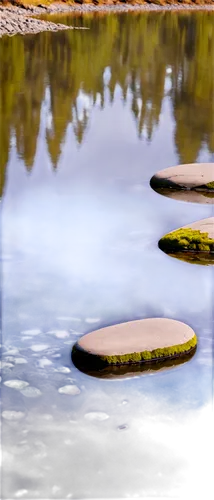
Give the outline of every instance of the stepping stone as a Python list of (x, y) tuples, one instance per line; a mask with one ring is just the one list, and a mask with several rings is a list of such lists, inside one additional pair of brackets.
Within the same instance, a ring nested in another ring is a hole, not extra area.
[(197, 164), (187, 164), (170, 167), (158, 172), (151, 178), (150, 183), (151, 187), (158, 193), (173, 199), (184, 201), (197, 203), (212, 204), (214, 203), (214, 163), (201, 163)]
[(117, 365), (147, 363), (149, 364), (171, 359), (188, 354), (194, 350), (197, 343), (197, 339), (193, 330), (187, 325), (181, 322), (175, 320), (163, 318), (154, 318), (134, 321), (114, 325), (97, 330), (83, 336), (73, 347), (72, 358), (76, 366), (84, 370), (84, 365), (98, 370), (106, 366), (113, 366)]
[(194, 222), (167, 234), (160, 239), (158, 244), (160, 249), (169, 255), (189, 261), (201, 263), (214, 264), (214, 216), (209, 218)]

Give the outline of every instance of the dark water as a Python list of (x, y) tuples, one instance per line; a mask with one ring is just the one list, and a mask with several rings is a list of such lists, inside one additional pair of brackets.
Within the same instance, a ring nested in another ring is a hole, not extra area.
[[(150, 189), (149, 180), (156, 171), (179, 163), (214, 160), (214, 14), (199, 12), (195, 14), (155, 13), (67, 18), (59, 20), (87, 26), (91, 29), (2, 38), (1, 43), (1, 143), (2, 239), (2, 337), (3, 350), (2, 399), (2, 446), (3, 456), (2, 497), (6, 499), (125, 498), (148, 497), (209, 498), (213, 487), (212, 481), (211, 438), (213, 433), (212, 392), (213, 300), (213, 266), (191, 265), (168, 256), (159, 250), (157, 242), (163, 234), (195, 220), (213, 215), (212, 205), (186, 203), (161, 196)], [(78, 336), (105, 325), (149, 316), (174, 318), (189, 323), (198, 335), (198, 349), (190, 361), (170, 369), (113, 380), (94, 378), (78, 371), (71, 362), (70, 350)], [(29, 383), (16, 386), (17, 380)], [(65, 385), (69, 394), (63, 394)]]

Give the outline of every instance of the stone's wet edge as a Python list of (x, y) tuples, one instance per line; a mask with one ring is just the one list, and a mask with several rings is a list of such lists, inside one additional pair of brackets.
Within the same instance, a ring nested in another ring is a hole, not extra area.
[(165, 169), (158, 172), (151, 178), (150, 185), (154, 190), (159, 189), (159, 190), (164, 189), (171, 188), (175, 190), (178, 189), (186, 190), (187, 189), (203, 191), (214, 191), (214, 163), (191, 163), (184, 165), (178, 165), (174, 167), (170, 167)]
[(138, 320), (114, 325), (94, 331), (82, 337), (73, 347), (73, 354), (74, 362), (78, 363), (78, 357), (84, 359), (88, 363), (89, 357), (95, 366), (100, 364), (109, 365), (149, 362), (182, 356), (184, 352), (190, 352), (197, 345), (197, 339), (193, 330), (187, 325), (179, 321), (163, 318), (150, 318), (148, 319)]
[(160, 249), (166, 253), (171, 254), (179, 258), (186, 255), (187, 259), (192, 257), (193, 259), (196, 255), (199, 263), (200, 263), (200, 259), (208, 264), (209, 263), (214, 263), (214, 217), (209, 218), (191, 223), (167, 234), (160, 239), (158, 244)]
[(190, 361), (196, 352), (197, 346), (194, 346), (189, 352), (181, 354), (177, 357), (169, 358), (170, 357), (161, 360), (149, 361), (138, 363), (132, 363), (108, 365), (95, 361), (95, 356), (82, 356), (82, 352), (74, 349), (72, 356), (72, 360), (77, 369), (89, 376), (97, 378), (110, 379), (125, 379), (127, 380), (133, 377), (138, 377), (144, 375), (153, 375), (158, 372), (158, 373), (167, 372), (167, 371), (180, 366)]

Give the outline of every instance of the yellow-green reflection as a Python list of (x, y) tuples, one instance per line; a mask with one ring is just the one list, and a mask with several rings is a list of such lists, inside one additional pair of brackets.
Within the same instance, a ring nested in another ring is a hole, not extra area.
[(41, 118), (41, 108), (47, 88), (50, 94), (50, 125), (47, 129), (46, 138), (52, 164), (56, 169), (68, 123), (72, 124), (77, 141), (81, 144), (88, 123), (89, 111), (85, 106), (80, 117), (77, 101), (80, 91), (90, 98), (90, 105), (93, 106), (99, 93), (101, 107), (105, 106), (105, 87), (103, 76), (106, 67), (110, 67), (111, 77), (108, 85), (112, 102), (116, 85), (120, 85), (124, 102), (127, 98), (127, 91), (131, 91), (130, 111), (133, 115), (136, 123), (136, 131), (139, 136), (146, 130), (147, 137), (151, 140), (154, 128), (158, 125), (164, 96), (169, 93), (175, 121), (174, 142), (181, 163), (194, 162), (202, 146), (206, 146), (210, 152), (214, 152), (214, 17), (212, 13), (198, 12), (196, 13), (153, 13), (94, 16), (88, 16), (80, 19), (79, 23), (88, 26), (90, 30), (81, 31), (74, 30), (55, 33), (44, 33), (34, 36), (3, 37), (0, 43), (1, 51), (1, 76), (0, 119), (1, 127), (0, 190), (2, 194), (9, 153), (11, 136), (15, 134), (18, 154), (24, 159), (27, 170), (32, 169), (34, 161)]
[(191, 190), (167, 188), (152, 188), (159, 194), (167, 197), (171, 199), (179, 201), (183, 201), (192, 203), (209, 204), (214, 204), (214, 192), (210, 192), (206, 191), (202, 192), (195, 190)]
[(166, 253), (170, 256), (191, 264), (205, 265), (206, 266), (210, 265), (214, 265), (214, 253), (193, 252), (187, 252), (183, 251), (183, 252)]

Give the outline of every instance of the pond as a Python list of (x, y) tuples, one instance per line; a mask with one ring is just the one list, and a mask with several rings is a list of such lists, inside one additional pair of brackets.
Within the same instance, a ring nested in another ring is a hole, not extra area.
[[(158, 248), (158, 241), (166, 233), (196, 220), (214, 216), (213, 206), (173, 200), (158, 194), (149, 185), (151, 177), (161, 169), (181, 163), (214, 161), (214, 82), (214, 14), (209, 12), (185, 13), (146, 13), (60, 17), (60, 21), (89, 29), (2, 38), (1, 130), (2, 254), (2, 499), (130, 498), (145, 497), (209, 498), (212, 487), (211, 433), (212, 426), (213, 268), (171, 258)], [(164, 370), (139, 373), (123, 378), (97, 378), (79, 371), (71, 362), (71, 347), (81, 335), (106, 325), (148, 317), (165, 317), (184, 321), (192, 327), (198, 336), (198, 349), (188, 362)]]

